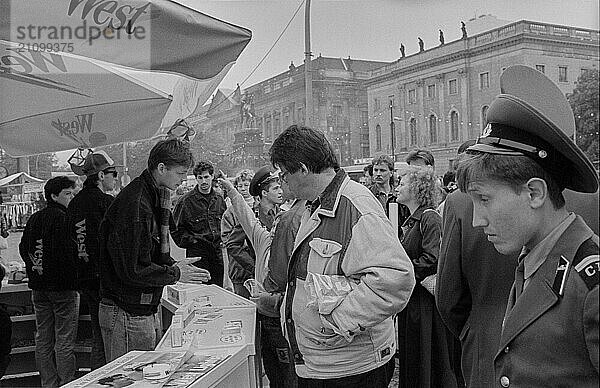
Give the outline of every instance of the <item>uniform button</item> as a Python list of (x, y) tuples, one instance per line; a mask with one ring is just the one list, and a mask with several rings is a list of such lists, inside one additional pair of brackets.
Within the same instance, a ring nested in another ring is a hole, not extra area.
[(509, 347), (508, 346), (504, 349), (504, 353), (508, 353), (509, 351)]
[(500, 379), (500, 383), (502, 387), (506, 388), (509, 387), (510, 383), (509, 378), (506, 376), (502, 376)]
[(294, 357), (297, 361), (298, 360), (301, 358), (300, 354), (296, 353), (295, 355), (294, 353)]
[(294, 284), (296, 284), (292, 281), (290, 281), (289, 284), (290, 287), (294, 287)]
[(290, 317), (289, 319), (288, 317), (287, 322), (291, 324), (292, 323), (292, 319)]

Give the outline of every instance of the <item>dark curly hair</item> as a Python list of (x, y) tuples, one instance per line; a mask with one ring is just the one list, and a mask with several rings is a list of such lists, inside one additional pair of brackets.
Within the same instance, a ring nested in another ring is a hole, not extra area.
[(207, 161), (201, 161), (199, 162), (198, 162), (193, 171), (193, 174), (196, 176), (201, 175), (203, 171), (208, 171), (210, 175), (214, 175), (214, 168), (213, 164)]

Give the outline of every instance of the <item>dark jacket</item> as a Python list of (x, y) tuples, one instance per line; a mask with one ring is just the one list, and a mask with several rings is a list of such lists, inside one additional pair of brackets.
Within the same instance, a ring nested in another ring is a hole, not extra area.
[(0, 336), (0, 378), (4, 375), (9, 364), (11, 359), (10, 355), (11, 351), (12, 331), (12, 322), (10, 317), (6, 310), (0, 305), (0, 332), (2, 333)]
[[(384, 209), (386, 214), (389, 219), (389, 209), (390, 203), (396, 203), (396, 195), (394, 190), (392, 187), (392, 192), (389, 194), (382, 192), (377, 189), (377, 185), (373, 184), (368, 188), (378, 200)], [(410, 215), (410, 210), (406, 205), (398, 203), (398, 227), (402, 226), (403, 224)], [(398, 236), (401, 237), (401, 231)]]
[(436, 290), (436, 300), (439, 312), (444, 322), (453, 334), (462, 341), (462, 370), (467, 387), (490, 387), (496, 384), (494, 380), (493, 358), (498, 347), (502, 322), (517, 263), (517, 255), (502, 256), (487, 239), (481, 228), (472, 228), (473, 204), (468, 194), (457, 191), (448, 195), (444, 209), (442, 241), (438, 266)]
[(447, 338), (451, 336), (444, 325), (435, 306), (435, 300), (432, 294), (419, 283), (425, 278), (436, 273), (439, 253), (442, 222), (440, 215), (435, 210), (422, 206), (414, 211), (405, 222), (402, 228), (403, 233), (402, 244), (414, 267), (416, 285), (405, 309), (398, 314), (398, 350), (400, 354), (399, 361), (399, 387), (457, 387), (457, 382), (451, 364), (451, 359)]
[(186, 249), (186, 257), (195, 257), (200, 256), (211, 261), (220, 260), (221, 234), (221, 219), (226, 209), (225, 201), (222, 196), (218, 194), (212, 189), (208, 195), (201, 194), (197, 186), (193, 190), (185, 194), (178, 202), (175, 207), (174, 214), (175, 229), (171, 231), (171, 235), (175, 243), (180, 247)]
[[(598, 238), (586, 224), (581, 217), (577, 217), (559, 238), (544, 262), (530, 278), (527, 285), (511, 310), (506, 316), (498, 348), (494, 358), (495, 376), (494, 387), (512, 386), (517, 387), (598, 387), (599, 377), (599, 257)], [(567, 260), (568, 266), (562, 263)]]
[(94, 185), (92, 186), (84, 186), (82, 190), (72, 199), (67, 209), (67, 226), (70, 248), (76, 268), (76, 285), (78, 288), (95, 289), (99, 289), (100, 283), (100, 275), (98, 258), (99, 252), (99, 242), (98, 233), (100, 225), (106, 211), (114, 199), (114, 197), (105, 193), (98, 187)]
[(179, 268), (174, 265), (175, 261), (170, 256), (161, 254), (159, 237), (160, 213), (160, 204), (158, 190), (154, 181), (147, 169), (142, 174), (125, 187), (110, 205), (100, 226), (100, 247), (101, 297), (113, 300), (119, 307), (133, 315), (150, 315), (156, 312), (165, 285), (174, 284), (180, 277)]
[(33, 214), (28, 221), (24, 230), (19, 247), (21, 257), (25, 263), (29, 282), (29, 288), (36, 290), (58, 291), (75, 289), (74, 264), (72, 258), (65, 249), (66, 243), (65, 230), (66, 208), (62, 205), (50, 200), (47, 207)]

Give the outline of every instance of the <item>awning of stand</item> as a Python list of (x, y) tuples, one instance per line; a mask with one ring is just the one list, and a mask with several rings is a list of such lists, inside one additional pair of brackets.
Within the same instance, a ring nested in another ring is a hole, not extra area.
[(21, 177), (23, 177), (23, 178), (25, 182), (19, 182), (22, 183), (39, 183), (44, 182), (44, 180), (39, 178), (34, 177), (30, 175), (25, 172), (19, 172), (14, 174), (13, 174), (2, 179), (0, 179), (0, 187), (2, 187), (8, 185), (14, 181)]

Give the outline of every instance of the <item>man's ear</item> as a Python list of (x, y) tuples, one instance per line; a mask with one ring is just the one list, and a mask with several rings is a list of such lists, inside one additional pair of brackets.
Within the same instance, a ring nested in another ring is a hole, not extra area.
[(530, 178), (525, 185), (528, 192), (528, 197), (530, 205), (533, 209), (541, 208), (546, 201), (549, 200), (549, 196), (547, 184), (543, 179), (539, 178)]
[(163, 163), (158, 163), (157, 168), (157, 172), (161, 175), (165, 173), (166, 169), (166, 165)]

